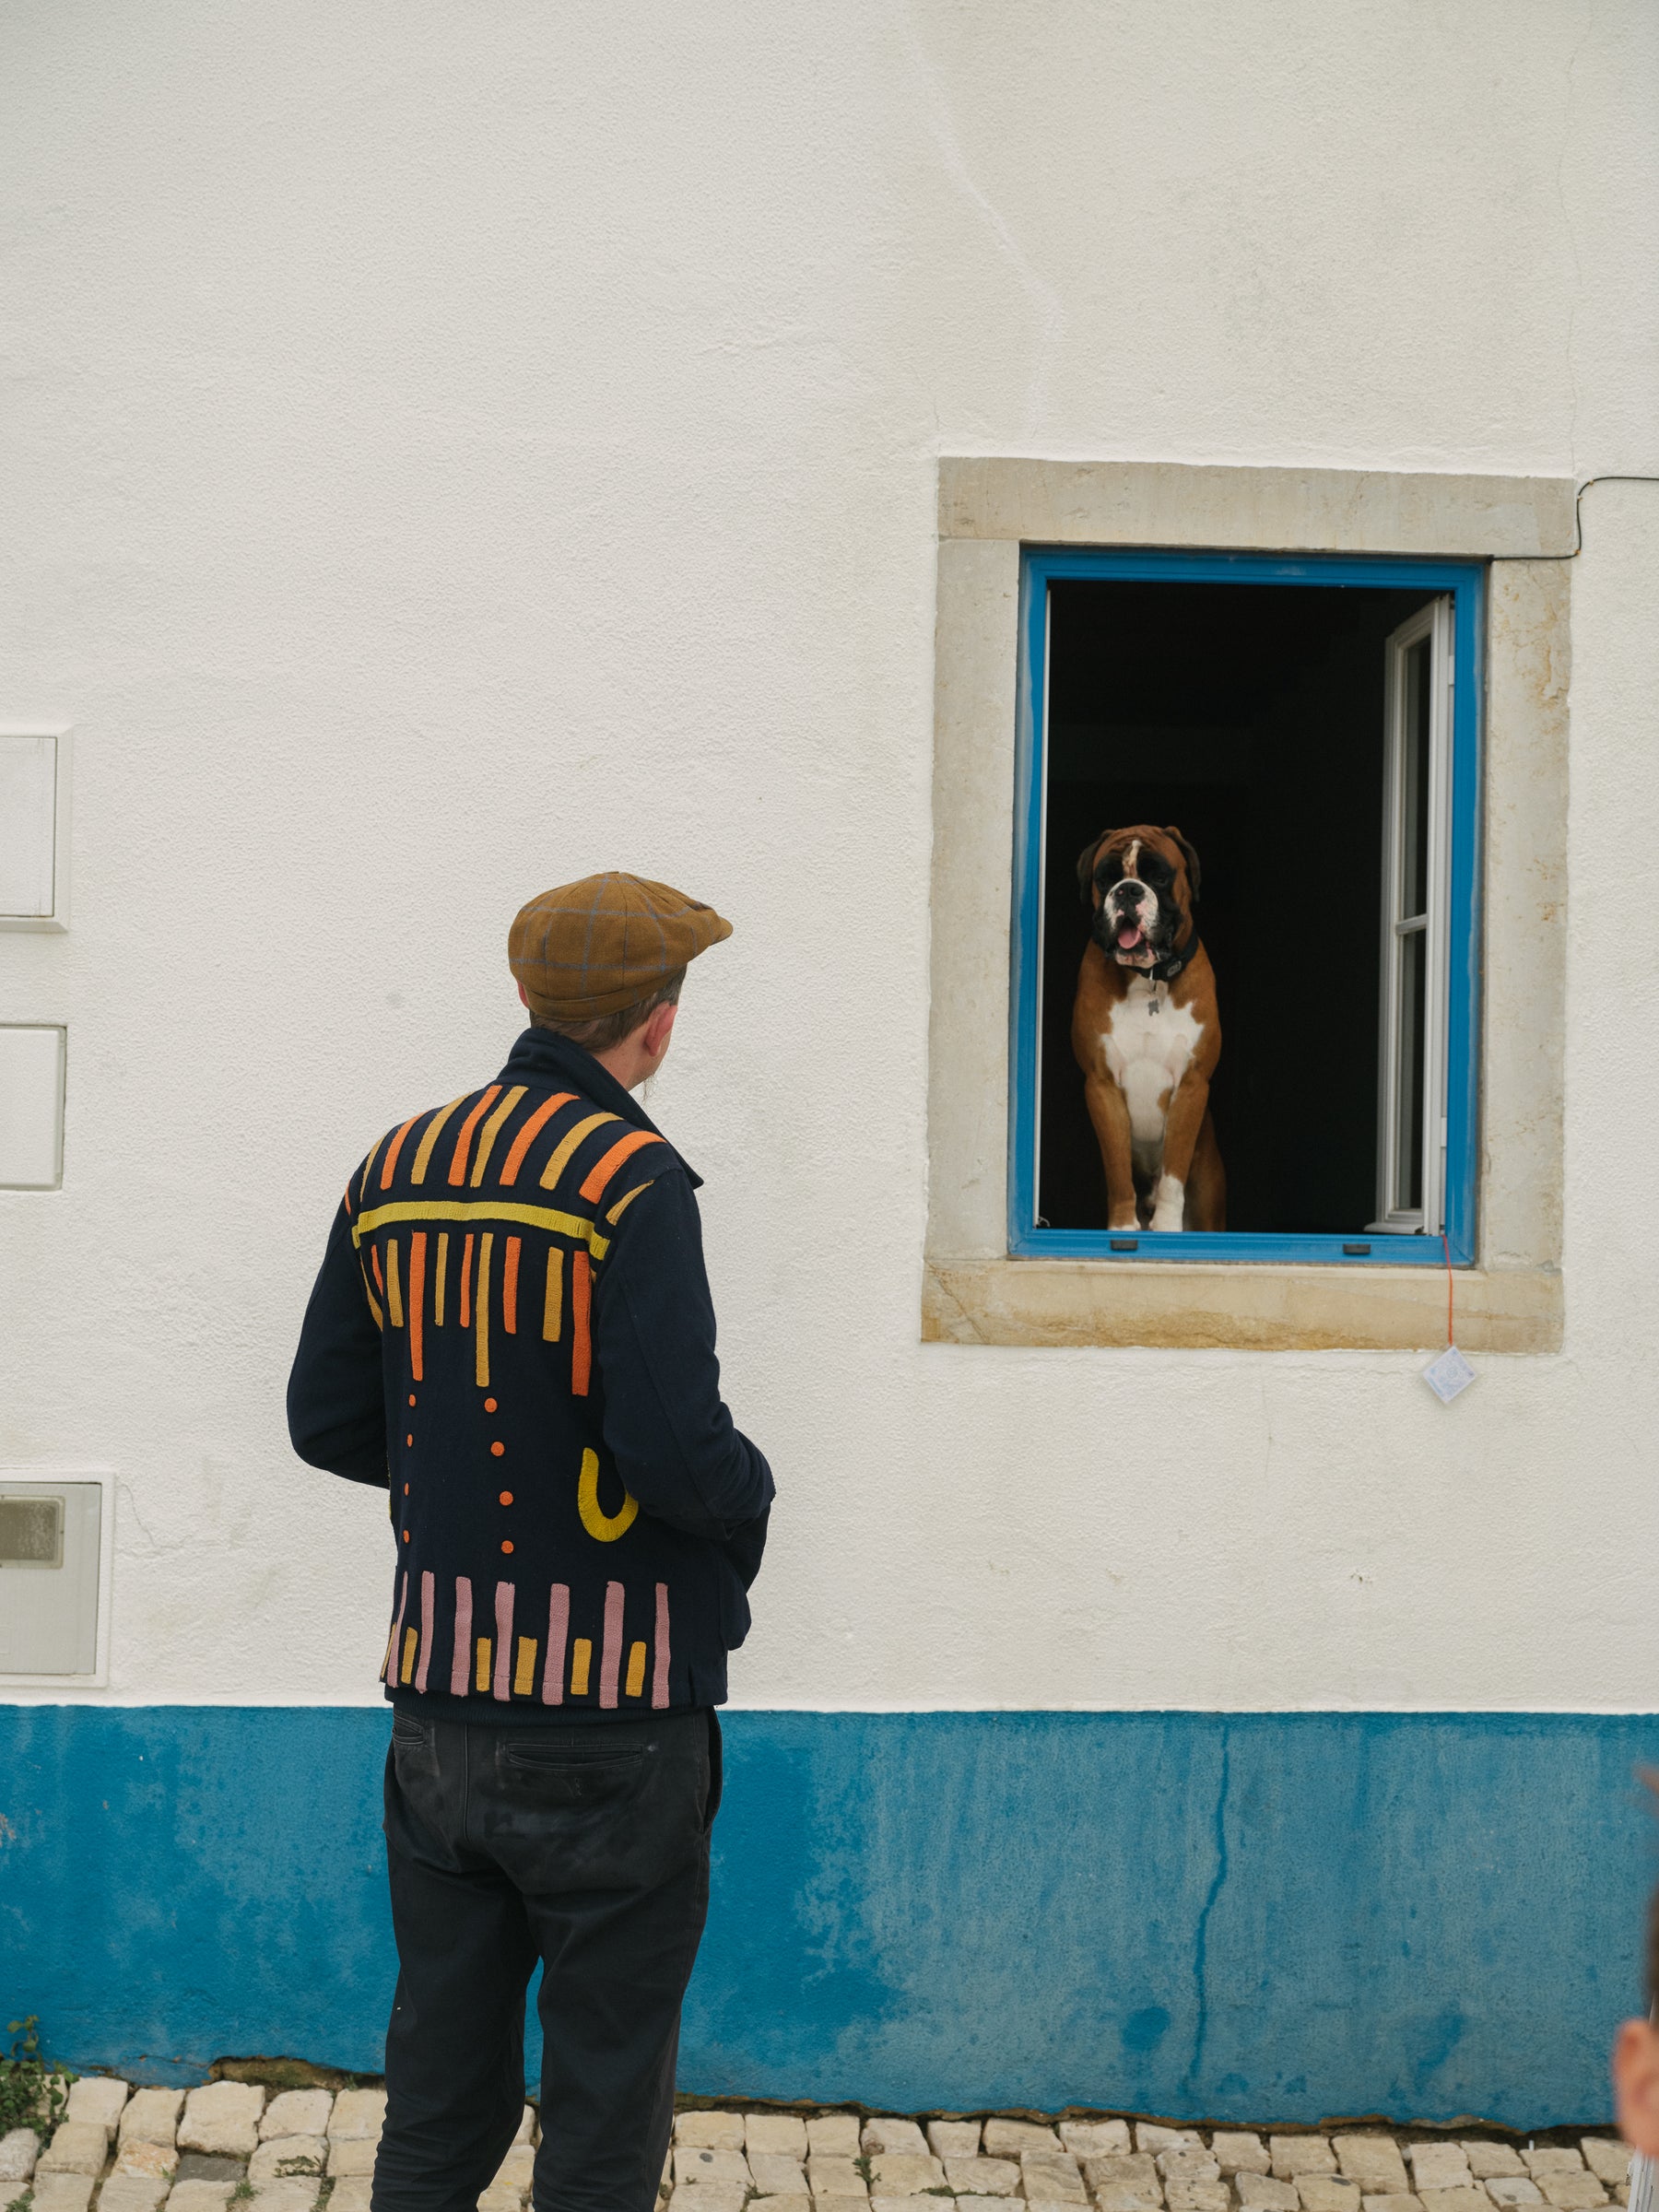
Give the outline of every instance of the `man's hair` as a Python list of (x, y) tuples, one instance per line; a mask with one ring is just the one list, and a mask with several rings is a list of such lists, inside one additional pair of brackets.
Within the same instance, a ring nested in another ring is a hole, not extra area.
[(608, 1014), (583, 1021), (569, 1022), (531, 1012), (532, 1025), (564, 1038), (594, 1054), (612, 1049), (642, 1026), (655, 1009), (664, 1005), (678, 1003), (686, 971), (683, 966), (647, 997)]

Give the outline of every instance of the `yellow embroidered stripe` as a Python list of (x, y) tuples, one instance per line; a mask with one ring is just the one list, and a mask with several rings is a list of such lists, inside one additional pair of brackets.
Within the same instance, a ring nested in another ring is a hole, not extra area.
[(359, 1199), (360, 1204), (367, 1190), (370, 1175), (382, 1145), (385, 1140), (383, 1135), (377, 1139), (364, 1165), (359, 1187)]
[(517, 1659), (513, 1685), (514, 1694), (529, 1697), (534, 1691), (537, 1640), (520, 1636), (517, 1641)]
[(353, 1225), (354, 1242), (387, 1222), (413, 1221), (424, 1224), (446, 1221), (511, 1221), (570, 1237), (588, 1246), (595, 1262), (602, 1261), (610, 1248), (610, 1240), (599, 1233), (594, 1221), (556, 1208), (496, 1199), (466, 1201), (432, 1198), (394, 1202), (359, 1214)]
[(489, 1382), (488, 1342), (489, 1282), (493, 1232), (486, 1231), (481, 1237), (476, 1313), (476, 1342), (475, 1363), (476, 1382), (479, 1387), (487, 1387)]
[(573, 1641), (571, 1689), (573, 1696), (584, 1696), (588, 1693), (593, 1645), (591, 1640), (579, 1638)]
[(651, 1186), (651, 1181), (630, 1188), (608, 1211), (606, 1218), (608, 1223), (615, 1226), (624, 1212), (635, 1198)]
[(647, 1653), (643, 1641), (635, 1641), (630, 1647), (626, 1677), (626, 1694), (631, 1698), (638, 1698), (642, 1692)]
[(470, 1175), (471, 1186), (477, 1189), (482, 1182), (488, 1159), (500, 1127), (526, 1094), (526, 1087), (519, 1086), (512, 1088), (484, 1125)]
[(564, 1136), (549, 1157), (539, 1179), (543, 1189), (553, 1189), (579, 1145), (594, 1130), (609, 1123), (620, 1121), (621, 1116), (603, 1112), (587, 1117), (576, 1124)]
[(417, 1185), (423, 1183), (436, 1141), (444, 1124), (468, 1094), (464, 1094), (438, 1112), (426, 1129), (417, 1150), (411, 1175), (411, 1182)]
[(402, 1327), (405, 1320), (401, 1294), (398, 1248), (395, 1237), (387, 1240), (386, 1310), (394, 1326)]

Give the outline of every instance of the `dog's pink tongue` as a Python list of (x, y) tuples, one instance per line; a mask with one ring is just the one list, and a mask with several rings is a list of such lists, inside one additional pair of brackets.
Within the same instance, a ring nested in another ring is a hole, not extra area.
[(1132, 949), (1140, 943), (1142, 934), (1139, 926), (1125, 924), (1119, 929), (1117, 940), (1120, 948)]

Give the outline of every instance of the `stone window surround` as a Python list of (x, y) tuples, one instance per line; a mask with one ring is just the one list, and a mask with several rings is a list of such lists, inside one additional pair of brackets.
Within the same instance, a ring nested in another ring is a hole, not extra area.
[(921, 1334), (925, 1341), (1025, 1346), (1432, 1349), (1445, 1342), (1447, 1283), (1437, 1268), (1014, 1258), (1007, 1253), (1008, 1088), (1020, 548), (1037, 544), (1488, 559), (1481, 853), (1482, 943), (1477, 1265), (1456, 1272), (1457, 1341), (1467, 1350), (1540, 1353), (1559, 1349), (1562, 1327), (1561, 1244), (1570, 559), (1576, 540), (1575, 485), (1566, 478), (949, 456), (939, 460), (929, 1082), (929, 1191)]

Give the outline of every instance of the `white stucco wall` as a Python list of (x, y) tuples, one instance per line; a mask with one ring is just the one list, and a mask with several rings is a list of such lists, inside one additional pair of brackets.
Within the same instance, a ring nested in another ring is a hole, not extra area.
[(371, 1700), (392, 1567), (382, 1500), (291, 1459), (280, 1404), (295, 1330), (343, 1176), (383, 1125), (492, 1075), (518, 1026), (503, 940), (518, 902), (552, 881), (613, 865), (675, 880), (733, 916), (737, 935), (698, 965), (652, 1110), (699, 1169), (731, 1400), (776, 1465), (782, 1500), (735, 1697), (750, 1705), (1651, 1706), (1659, 1215), (1650, 1131), (1659, 1060), (1651, 879), (1659, 840), (1659, 486), (1592, 489), (1574, 589), (1566, 1350), (1481, 1363), (1479, 1386), (1444, 1412), (1406, 1356), (965, 1350), (917, 1342), (924, 1214), (935, 456), (971, 451), (1528, 473), (1659, 472), (1659, 18), (1644, 0), (1255, 0), (773, 6), (157, 5), (17, 0), (0, 14), (0, 716), (76, 727), (75, 925), (65, 937), (0, 937), (0, 1018), (69, 1024), (65, 1187), (1, 1197), (0, 1464), (118, 1468), (112, 1700)]

